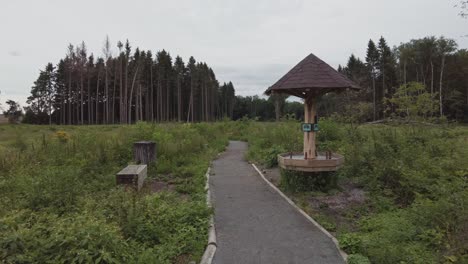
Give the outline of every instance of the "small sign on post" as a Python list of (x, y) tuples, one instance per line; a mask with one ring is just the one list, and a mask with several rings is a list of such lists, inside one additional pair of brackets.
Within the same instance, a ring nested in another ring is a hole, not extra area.
[(319, 125), (316, 123), (303, 123), (302, 126), (302, 131), (305, 132), (315, 132), (319, 131)]
[(303, 123), (302, 126), (302, 131), (305, 132), (311, 132), (312, 130), (312, 125), (314, 124), (308, 123)]
[(319, 131), (319, 127), (318, 123), (314, 123), (316, 124), (313, 124), (313, 131), (315, 132)]

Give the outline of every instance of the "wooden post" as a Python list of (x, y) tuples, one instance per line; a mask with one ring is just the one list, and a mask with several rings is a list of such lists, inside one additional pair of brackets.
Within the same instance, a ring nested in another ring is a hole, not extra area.
[[(304, 132), (304, 159), (315, 159), (316, 157), (315, 134), (315, 130), (314, 132), (312, 128), (312, 131), (308, 132)], [(315, 123), (316, 110), (315, 99), (310, 96), (305, 100), (304, 105), (304, 123)]]
[(151, 141), (140, 141), (134, 143), (133, 153), (135, 162), (139, 164), (148, 164), (151, 162), (156, 160), (156, 143)]

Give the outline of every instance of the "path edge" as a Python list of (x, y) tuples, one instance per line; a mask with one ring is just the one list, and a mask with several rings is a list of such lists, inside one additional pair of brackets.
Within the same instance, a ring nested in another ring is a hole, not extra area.
[[(200, 264), (211, 264), (213, 260), (217, 247), (216, 237), (216, 233), (214, 221), (214, 215), (212, 214), (210, 218), (209, 225), (208, 236), (208, 240), (206, 248), (204, 253), (201, 259)], [(210, 173), (211, 169), (211, 164), (210, 164), (205, 175), (206, 179), (205, 189), (206, 193), (206, 202), (208, 207), (212, 209), (211, 196), (211, 192), (209, 186)]]
[(310, 216), (298, 206), (286, 195), (278, 188), (272, 183), (266, 179), (266, 178), (263, 174), (257, 167), (254, 163), (251, 163), (251, 164), (265, 182), (281, 196), (293, 207), (300, 213), (310, 222), (315, 226), (323, 233), (332, 240), (339, 252), (345, 263), (347, 263), (347, 260), (348, 256), (339, 246), (338, 240), (332, 235), (324, 228)]

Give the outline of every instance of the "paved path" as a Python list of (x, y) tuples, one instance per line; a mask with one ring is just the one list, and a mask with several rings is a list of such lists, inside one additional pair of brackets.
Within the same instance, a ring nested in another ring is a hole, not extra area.
[(215, 222), (218, 246), (213, 263), (218, 264), (236, 264), (263, 263), (267, 264), (308, 263), (344, 263), (334, 243), (316, 227), (290, 205), (277, 193), (265, 183), (252, 166), (244, 160), (244, 155), (247, 149), (247, 144), (243, 142), (231, 141), (226, 152), (213, 162), (212, 173), (214, 173), (210, 179), (210, 185), (215, 212)]

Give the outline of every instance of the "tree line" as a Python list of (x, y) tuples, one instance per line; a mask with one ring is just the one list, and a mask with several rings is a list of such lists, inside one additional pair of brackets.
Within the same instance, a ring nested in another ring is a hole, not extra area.
[(156, 122), (175, 121), (195, 122), (200, 121), (212, 121), (225, 117), (232, 117), (235, 97), (234, 85), (230, 82), (220, 85), (212, 69), (205, 62), (198, 62), (191, 56), (186, 64), (179, 55), (174, 60), (166, 50), (158, 51), (155, 55), (149, 50), (145, 51), (137, 48), (133, 50), (128, 40), (124, 43), (120, 41), (117, 44), (118, 54), (113, 57), (111, 44), (107, 36), (103, 48), (103, 56), (99, 57), (89, 54), (85, 43), (75, 46), (69, 44), (66, 56), (56, 64), (48, 63), (40, 73), (31, 90), (25, 110), (24, 122), (30, 123), (69, 124), (128, 124), (139, 121), (152, 121)]
[[(457, 43), (453, 40), (442, 37), (438, 38), (432, 36), (413, 40), (390, 48), (383, 36), (376, 42), (369, 40), (365, 58), (361, 59), (352, 54), (349, 58), (346, 65), (338, 67), (338, 71), (344, 74), (357, 83), (363, 88), (358, 92), (348, 92), (338, 95), (331, 94), (324, 97), (320, 106), (320, 111), (325, 114), (349, 112), (351, 108), (360, 113), (360, 118), (369, 121), (402, 114), (397, 108), (395, 97), (401, 95), (400, 89), (418, 91), (417, 94), (427, 93), (432, 101), (436, 103), (437, 107), (431, 110), (430, 116), (435, 117), (444, 116), (453, 120), (468, 121), (468, 49), (457, 49)], [(414, 83), (421, 84), (424, 89), (419, 89)], [(407, 88), (411, 84), (414, 88)]]
[[(67, 55), (55, 65), (48, 63), (32, 87), (23, 121), (28, 123), (87, 124), (101, 124), (132, 123), (140, 120), (157, 122), (172, 121), (197, 122), (218, 120), (225, 117), (235, 120), (246, 117), (263, 121), (276, 120), (284, 117), (302, 119), (303, 109), (300, 103), (286, 101), (287, 96), (279, 95), (264, 99), (258, 96), (236, 96), (232, 82), (220, 85), (212, 69), (206, 63), (196, 62), (192, 56), (186, 65), (178, 55), (173, 61), (170, 54), (164, 50), (157, 52), (154, 57), (152, 51), (140, 51), (139, 47), (133, 51), (128, 41), (117, 43), (118, 56), (112, 56), (109, 38), (105, 40), (102, 57), (95, 58), (93, 54), (88, 54), (85, 43), (75, 46), (69, 45)], [(414, 39), (391, 48), (382, 36), (378, 41), (369, 40), (365, 58), (361, 59), (352, 54), (345, 65), (340, 65), (337, 70), (350, 78), (363, 88), (358, 92), (351, 91), (338, 94), (331, 93), (323, 96), (319, 104), (319, 114), (326, 117), (335, 114), (343, 116), (352, 114), (362, 121), (372, 121), (388, 117), (418, 115), (435, 118), (443, 116), (453, 120), (468, 122), (468, 49), (457, 49), (457, 44), (453, 39), (430, 37)], [(18, 105), (11, 102), (10, 116), (18, 117), (21, 113)]]

